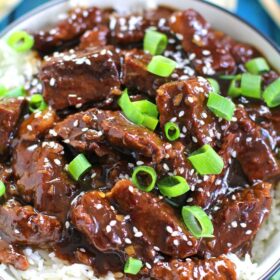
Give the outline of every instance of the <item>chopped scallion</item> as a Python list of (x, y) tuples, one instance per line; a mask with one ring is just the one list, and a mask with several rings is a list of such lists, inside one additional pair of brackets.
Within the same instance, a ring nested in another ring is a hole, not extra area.
[(258, 74), (269, 71), (270, 69), (270, 68), (266, 60), (262, 57), (260, 57), (252, 59), (245, 63), (245, 67), (249, 73), (250, 72), (252, 74)]
[(46, 109), (47, 108), (47, 104), (45, 102), (42, 95), (40, 94), (35, 94), (31, 96), (29, 103), (29, 109), (31, 112), (38, 111), (42, 111)]
[(158, 124), (159, 120), (157, 118), (149, 116), (150, 115), (145, 114), (143, 115), (144, 117), (142, 124), (142, 125), (151, 130), (154, 131)]
[(159, 56), (153, 56), (152, 60), (150, 62), (147, 67), (148, 72), (163, 77), (169, 77), (177, 66), (177, 63), (174, 61), (170, 59), (163, 56), (157, 55)]
[(183, 220), (186, 226), (191, 233), (197, 238), (209, 238), (213, 237), (214, 230), (212, 222), (208, 216), (201, 207), (195, 206), (184, 206), (182, 209), (182, 214)]
[(26, 92), (23, 87), (18, 87), (10, 90), (4, 91), (3, 90), (3, 94), (0, 95), (0, 98), (16, 98), (21, 96), (25, 96), (26, 94)]
[(212, 92), (211, 92), (208, 99), (207, 106), (217, 117), (220, 117), (229, 121), (232, 119), (235, 109), (235, 104), (230, 100), (216, 93)]
[(12, 48), (18, 52), (24, 52), (28, 51), (33, 48), (34, 42), (34, 38), (26, 32), (24, 31), (17, 31), (10, 35), (10, 36), (7, 41), (8, 45)]
[(272, 108), (280, 105), (280, 78), (278, 78), (268, 86), (267, 87), (264, 91), (263, 94), (263, 98), (267, 105)]
[(149, 52), (150, 54), (155, 55), (160, 55), (166, 48), (168, 43), (168, 39), (166, 35), (162, 33), (156, 31), (152, 29), (147, 29), (145, 33), (144, 42), (144, 50)]
[(152, 117), (158, 118), (158, 111), (157, 106), (153, 103), (147, 100), (138, 100), (140, 101), (136, 101), (132, 102), (136, 108), (140, 110), (143, 114), (146, 114)]
[(68, 171), (77, 182), (83, 174), (84, 175), (91, 167), (91, 164), (89, 163), (87, 159), (83, 154), (80, 154), (74, 158), (69, 164), (68, 167)]
[(223, 159), (221, 158), (209, 144), (206, 144), (191, 154), (188, 158), (191, 162), (194, 167), (199, 174), (202, 175), (220, 174), (222, 172), (224, 165)]
[(208, 81), (213, 89), (213, 92), (218, 93), (220, 92), (220, 88), (219, 84), (216, 80), (211, 78), (207, 78)]
[(241, 75), (234, 76), (234, 79), (231, 80), (228, 90), (228, 95), (231, 97), (236, 98), (234, 97), (239, 97), (241, 95), (241, 91), (240, 84)]
[(180, 136), (180, 130), (177, 124), (172, 122), (167, 122), (164, 126), (165, 135), (166, 137), (169, 141), (173, 141), (177, 140)]
[(135, 168), (132, 175), (132, 181), (135, 186), (143, 191), (148, 192), (150, 192), (155, 186), (157, 175), (155, 171), (152, 167), (146, 166), (139, 166)]
[(190, 190), (190, 188), (184, 177), (178, 176), (170, 176), (165, 178), (164, 178), (158, 182), (158, 188), (162, 195), (169, 197), (177, 197), (184, 194)]
[(129, 257), (125, 264), (124, 268), (124, 272), (128, 274), (137, 275), (143, 266), (143, 264), (141, 260), (130, 257)]
[(246, 97), (260, 99), (261, 97), (261, 76), (248, 73), (243, 73), (241, 76), (241, 94)]
[(1, 197), (5, 194), (6, 190), (6, 188), (5, 184), (1, 181), (0, 182), (0, 197)]

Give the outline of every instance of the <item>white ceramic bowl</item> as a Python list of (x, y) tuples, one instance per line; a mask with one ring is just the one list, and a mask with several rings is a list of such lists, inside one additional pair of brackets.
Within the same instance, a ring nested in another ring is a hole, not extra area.
[[(179, 9), (193, 8), (198, 11), (211, 23), (213, 27), (230, 35), (237, 40), (248, 43), (258, 48), (274, 67), (280, 72), (280, 50), (276, 45), (250, 25), (235, 15), (227, 11), (212, 4), (195, 0), (178, 0), (174, 1), (170, 0), (86, 0), (71, 0), (70, 2), (65, 0), (51, 1), (28, 14), (12, 24), (0, 34), (0, 38), (6, 36), (11, 32), (16, 29), (38, 30), (51, 22), (57, 22), (59, 14), (65, 13), (73, 3), (86, 4), (91, 4), (103, 7), (113, 7), (119, 10), (128, 10), (126, 9), (136, 10), (140, 8), (154, 7), (158, 4), (169, 6)], [(259, 280), (266, 280), (280, 268), (280, 233), (278, 233), (269, 243), (266, 249), (265, 256), (258, 268), (257, 274)]]

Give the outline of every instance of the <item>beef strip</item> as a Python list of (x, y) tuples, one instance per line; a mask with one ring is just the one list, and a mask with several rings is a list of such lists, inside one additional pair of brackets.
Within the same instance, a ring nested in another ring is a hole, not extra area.
[(103, 13), (101, 10), (95, 7), (90, 8), (86, 9), (77, 8), (71, 11), (65, 20), (61, 21), (57, 26), (47, 31), (41, 31), (34, 34), (35, 42), (35, 49), (44, 52), (49, 52), (53, 50), (58, 47), (60, 47), (70, 41), (70, 42), (76, 39), (81, 35), (87, 30), (91, 29), (105, 21)]
[(53, 57), (44, 63), (39, 76), (43, 83), (44, 89), (43, 95), (48, 104), (52, 106), (56, 110), (64, 109), (71, 106), (81, 107), (83, 103), (101, 101), (112, 98), (116, 94), (120, 94), (120, 83), (118, 66), (119, 64), (119, 57), (113, 50), (111, 47), (104, 48), (102, 47), (98, 47), (81, 51), (64, 53)]
[(100, 155), (108, 153), (108, 143), (118, 148), (121, 152), (132, 151), (153, 159), (154, 161), (159, 162), (164, 156), (164, 150), (163, 143), (155, 133), (146, 128), (134, 124), (129, 121), (118, 111), (114, 112), (110, 111), (103, 111), (94, 108), (87, 111), (75, 114), (70, 116), (63, 121), (57, 124), (54, 129), (58, 136), (75, 148), (80, 151), (89, 150), (93, 150), (100, 154), (100, 149), (106, 151)]
[(0, 155), (3, 156), (7, 153), (12, 140), (17, 129), (17, 125), (26, 105), (26, 101), (25, 100), (15, 99), (4, 99), (0, 100)]
[(220, 130), (214, 115), (206, 108), (207, 96), (210, 90), (210, 86), (206, 79), (199, 77), (197, 78), (191, 78), (187, 81), (173, 82), (165, 84), (158, 89), (156, 99), (157, 106), (160, 114), (160, 124), (162, 129), (166, 123), (171, 121), (178, 124), (182, 133), (186, 136), (186, 140), (188, 144), (193, 143), (197, 143), (199, 146), (208, 143), (215, 146), (218, 136), (219, 130)]
[(107, 44), (107, 38), (109, 33), (109, 29), (104, 25), (96, 27), (95, 27), (91, 30), (89, 30), (82, 35), (81, 40), (79, 47), (81, 49), (85, 49), (87, 48), (100, 46), (103, 47)]
[(67, 214), (69, 207), (71, 198), (76, 188), (73, 182), (64, 169), (66, 163), (64, 157), (64, 148), (59, 144), (52, 141), (45, 141), (41, 143), (31, 143), (27, 141), (23, 141), (17, 145), (14, 151), (12, 165), (14, 172), (19, 193), (25, 201), (34, 203), (35, 208), (45, 213), (56, 216), (63, 221)]
[(1, 237), (8, 242), (22, 245), (37, 246), (42, 247), (40, 248), (49, 247), (53, 243), (58, 241), (60, 237), (61, 233), (61, 225), (56, 217), (49, 216), (36, 212), (33, 207), (29, 206), (23, 206), (19, 203), (13, 200), (8, 200), (4, 205), (0, 206), (0, 219)]
[(200, 246), (199, 253), (205, 257), (213, 256), (217, 256), (231, 252), (235, 253), (241, 256), (246, 252), (246, 250), (242, 251), (244, 245), (251, 243), (259, 229), (268, 215), (270, 211), (272, 200), (271, 193), (270, 195), (271, 184), (265, 183), (259, 183), (249, 188), (245, 188), (244, 190), (238, 191), (223, 199), (217, 206), (217, 211), (212, 214), (213, 218), (212, 219), (214, 227), (214, 234), (215, 238), (211, 239), (208, 238), (203, 240)]
[(13, 265), (16, 269), (23, 270), (27, 270), (29, 267), (29, 263), (26, 257), (20, 249), (7, 242), (3, 240), (0, 240), (0, 263), (11, 265)]
[(76, 205), (72, 206), (71, 215), (71, 219), (76, 228), (80, 231), (86, 235), (90, 243), (94, 245), (98, 250), (103, 251), (113, 250), (118, 251), (123, 250), (123, 246), (125, 246), (125, 239), (128, 235), (125, 223), (117, 220), (117, 213), (111, 207), (109, 201), (105, 198), (105, 194), (97, 191), (93, 191), (85, 194), (79, 199)]
[(196, 253), (198, 246), (198, 242), (185, 228), (185, 227), (179, 219), (173, 209), (158, 198), (149, 193), (141, 192), (139, 189), (135, 188), (129, 180), (120, 180), (114, 187), (111, 192), (110, 197), (113, 202), (116, 203), (116, 208), (120, 210), (122, 213), (130, 215), (131, 222), (144, 237), (149, 241), (152, 246), (158, 247), (161, 252), (167, 255), (180, 258), (184, 258), (188, 256), (193, 255)]
[(153, 266), (151, 273), (152, 279), (159, 280), (202, 280), (226, 280), (236, 280), (237, 276), (235, 271), (236, 267), (230, 260), (222, 256), (217, 258), (211, 258), (207, 260), (187, 259), (184, 262), (179, 260), (173, 260), (167, 263), (165, 262), (159, 262)]
[(224, 34), (220, 32), (214, 32), (210, 27), (209, 23), (197, 12), (191, 9), (187, 9), (187, 10), (174, 13), (169, 22), (171, 30), (179, 36), (182, 40), (182, 46), (186, 52), (194, 54), (193, 65), (199, 74), (212, 75), (218, 73), (224, 73), (228, 74), (234, 72), (236, 68), (236, 64), (232, 55), (228, 52), (227, 45), (221, 45), (219, 41), (223, 40)]

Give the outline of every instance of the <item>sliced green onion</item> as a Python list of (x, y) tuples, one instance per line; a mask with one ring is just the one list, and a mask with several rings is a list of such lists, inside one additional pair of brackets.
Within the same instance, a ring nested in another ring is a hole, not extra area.
[(162, 33), (156, 31), (152, 29), (147, 29), (145, 33), (144, 42), (144, 50), (149, 52), (150, 54), (155, 55), (160, 55), (166, 48), (168, 43), (168, 39), (166, 35)]
[(0, 97), (4, 95), (6, 95), (4, 94), (8, 91), (6, 87), (2, 85), (0, 85)]
[(155, 186), (157, 175), (155, 171), (152, 167), (146, 166), (139, 166), (135, 168), (132, 175), (132, 180), (133, 184), (141, 190), (146, 192), (150, 192)]
[(5, 184), (1, 181), (0, 182), (0, 197), (1, 197), (5, 194), (6, 190), (6, 188)]
[(152, 117), (157, 118), (158, 116), (158, 111), (157, 106), (153, 103), (147, 100), (138, 100), (140, 101), (136, 101), (132, 102), (135, 107), (144, 114), (146, 114)]
[(234, 97), (239, 97), (241, 94), (241, 90), (240, 85), (241, 75), (236, 75), (238, 76), (234, 76), (234, 78), (230, 83), (228, 90), (228, 95), (231, 97), (236, 98)]
[(125, 264), (124, 268), (124, 272), (128, 274), (137, 275), (143, 266), (143, 265), (141, 260), (130, 257), (129, 257)]
[(159, 56), (153, 56), (152, 60), (150, 62), (147, 67), (148, 72), (163, 77), (169, 77), (177, 66), (177, 63), (174, 61), (170, 59), (163, 56), (157, 55)]
[(8, 39), (7, 42), (9, 46), (18, 52), (24, 52), (28, 51), (32, 48), (34, 44), (34, 40), (33, 37), (26, 32), (24, 31), (16, 31), (18, 32), (14, 32)]
[(158, 188), (162, 195), (169, 197), (177, 197), (184, 194), (190, 190), (190, 188), (187, 182), (184, 177), (178, 176), (170, 176), (165, 178), (164, 178), (158, 182)]
[(150, 116), (146, 114), (143, 115), (144, 117), (142, 124), (142, 125), (151, 130), (154, 131), (158, 124), (159, 120), (156, 118)]
[(133, 106), (133, 104), (130, 99), (128, 93), (127, 89), (125, 89), (122, 94), (118, 101), (118, 104), (121, 108), (125, 116), (132, 122), (136, 124), (140, 125), (143, 123), (144, 117), (142, 113)]
[(247, 97), (259, 99), (261, 98), (261, 76), (248, 73), (243, 73), (241, 76), (241, 89), (242, 95)]
[(269, 107), (275, 107), (280, 105), (280, 78), (278, 78), (278, 79), (271, 83), (265, 90), (263, 94), (263, 98), (266, 103)]
[(220, 88), (219, 84), (216, 80), (211, 78), (207, 78), (208, 81), (213, 89), (213, 90), (215, 93), (219, 93), (220, 92)]
[(218, 117), (220, 117), (229, 121), (232, 119), (235, 109), (235, 104), (230, 100), (216, 93), (213, 92), (209, 94), (209, 97), (207, 103), (207, 107)]
[(188, 158), (189, 159), (196, 170), (200, 175), (215, 174), (219, 174), (222, 172), (224, 165), (223, 159), (219, 156), (211, 146), (207, 144), (206, 144), (191, 154)]
[(68, 171), (76, 181), (78, 181), (80, 177), (86, 173), (91, 167), (91, 165), (83, 154), (80, 154), (74, 158), (69, 164), (68, 167)]
[(270, 68), (266, 60), (262, 57), (260, 57), (252, 59), (245, 63), (245, 67), (249, 73), (250, 72), (252, 74), (258, 74), (269, 71), (270, 69)]
[(2, 95), (0, 95), (0, 98), (16, 98), (21, 96), (25, 96), (26, 94), (26, 92), (23, 87), (18, 87), (13, 89), (12, 89), (2, 93), (4, 94)]
[(38, 111), (42, 111), (46, 109), (47, 108), (47, 104), (45, 102), (42, 95), (40, 94), (35, 94), (31, 96), (29, 103), (29, 109), (31, 112)]
[(203, 210), (201, 207), (195, 206), (184, 206), (182, 209), (182, 214), (183, 220), (185, 224), (188, 229), (192, 234), (194, 236), (197, 238), (209, 238), (213, 237), (214, 229), (212, 222), (208, 216)]
[(221, 75), (220, 74), (219, 79), (226, 80), (232, 80), (236, 79), (237, 76), (235, 75)]
[(174, 141), (180, 137), (180, 130), (177, 124), (172, 122), (168, 122), (164, 125), (164, 129), (166, 138), (170, 141)]

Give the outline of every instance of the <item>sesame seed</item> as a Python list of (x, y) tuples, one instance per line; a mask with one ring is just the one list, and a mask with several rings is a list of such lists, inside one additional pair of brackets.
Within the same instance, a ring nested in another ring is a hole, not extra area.
[(247, 226), (247, 224), (245, 223), (240, 223), (240, 225), (242, 228), (246, 228)]
[(50, 87), (51, 86), (54, 86), (56, 82), (57, 81), (53, 78), (51, 78), (49, 82)]
[(145, 163), (142, 161), (138, 161), (137, 160), (136, 165), (140, 166), (138, 165), (143, 165)]
[(130, 244), (132, 244), (132, 242), (129, 238), (125, 238), (125, 243)]
[(167, 232), (172, 233), (173, 231), (172, 227), (168, 226), (166, 226), (166, 230)]
[(231, 224), (232, 227), (235, 228), (237, 227), (237, 222), (235, 221), (234, 220)]
[(117, 222), (116, 220), (112, 220), (109, 224), (110, 226), (114, 226), (118, 223)]
[(173, 243), (175, 246), (179, 246), (179, 242), (176, 238), (174, 241), (173, 239)]
[(143, 236), (142, 232), (139, 231), (135, 233), (134, 236), (137, 237), (142, 237)]
[(192, 139), (194, 143), (197, 143), (198, 141), (196, 137), (192, 136)]
[(183, 117), (185, 113), (183, 110), (181, 111), (180, 111), (178, 116), (181, 117)]
[(70, 225), (69, 221), (66, 221), (65, 224), (66, 229), (67, 229), (71, 226)]
[(247, 235), (248, 235), (252, 234), (252, 230), (248, 230), (244, 233)]
[(106, 227), (106, 232), (109, 233), (111, 232), (111, 227), (112, 226), (108, 225)]
[(57, 166), (61, 166), (61, 161), (58, 159), (54, 159), (54, 162)]

